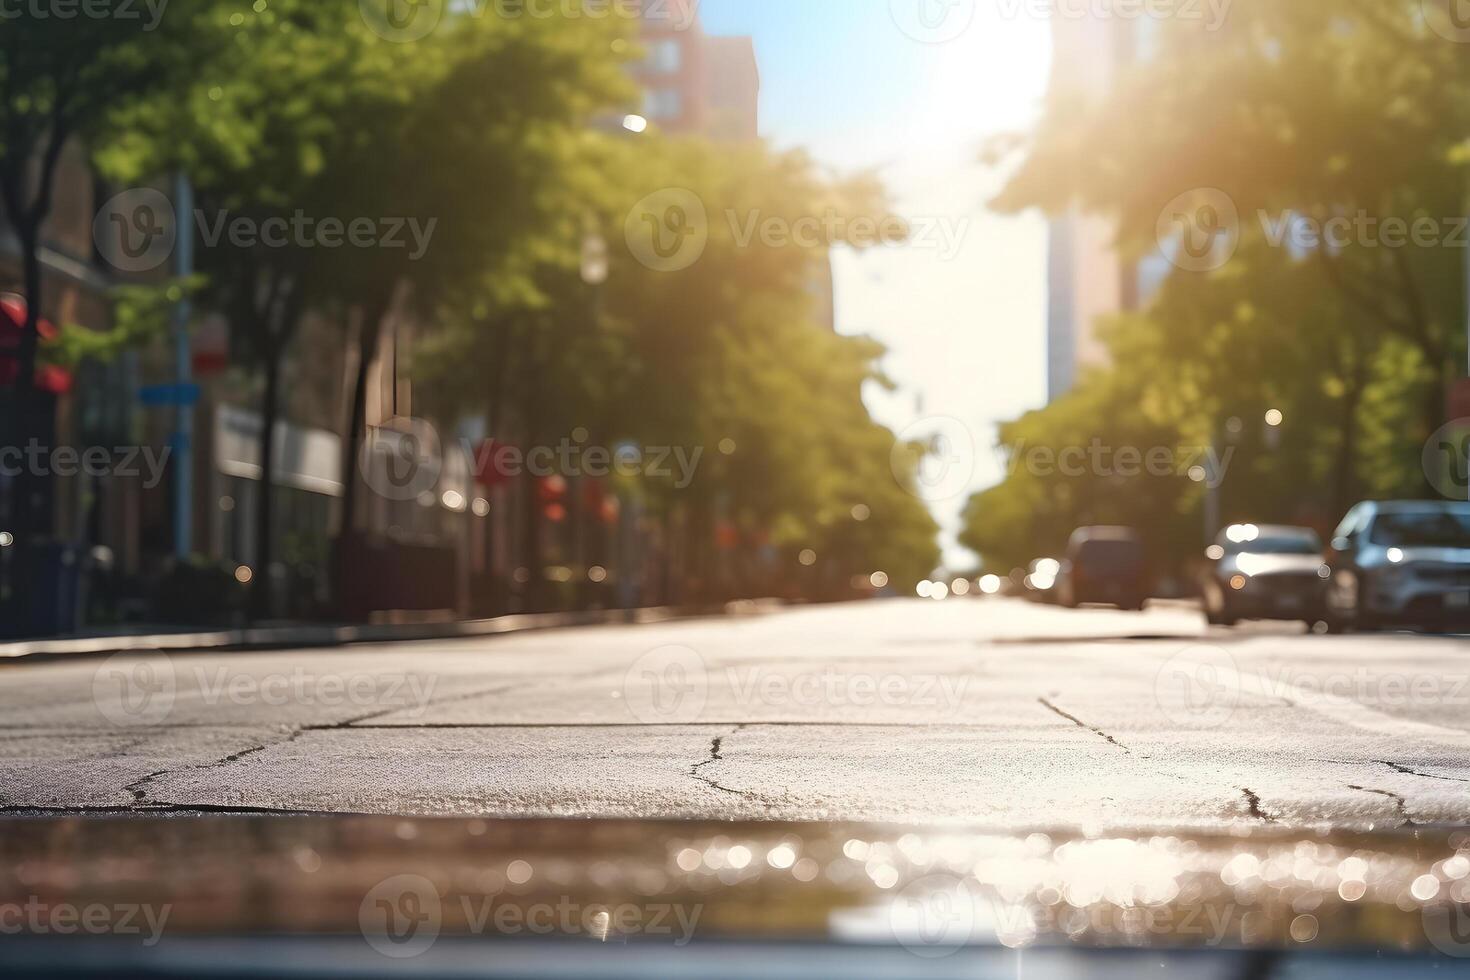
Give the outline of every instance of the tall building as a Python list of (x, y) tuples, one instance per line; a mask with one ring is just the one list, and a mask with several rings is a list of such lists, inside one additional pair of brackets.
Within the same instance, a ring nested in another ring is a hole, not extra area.
[(659, 16), (645, 15), (641, 34), (646, 57), (633, 69), (633, 76), (643, 89), (643, 115), (668, 133), (703, 135), (719, 141), (740, 142), (758, 138), (760, 80), (752, 38), (740, 36), (724, 37), (704, 35), (692, 0), (675, 0), (659, 6)]
[[(1124, 258), (1115, 247), (1115, 228), (1110, 220), (1074, 208), (1051, 219), (1048, 255), (1048, 401), (1056, 400), (1072, 389), (1085, 369), (1106, 364), (1107, 352), (1097, 336), (1099, 319), (1140, 307), (1166, 275), (1168, 263), (1161, 255), (1135, 261)], [(1053, 22), (1053, 71), (1050, 85), (1054, 96), (1066, 98), (1101, 98), (1113, 84), (1119, 73), (1135, 62), (1150, 57), (1156, 40), (1157, 22), (1146, 17), (1135, 20), (1056, 17)]]
[(706, 116), (704, 130), (712, 139), (728, 142), (744, 142), (756, 140), (759, 134), (759, 108), (760, 78), (753, 41), (750, 37), (706, 37), (705, 61)]

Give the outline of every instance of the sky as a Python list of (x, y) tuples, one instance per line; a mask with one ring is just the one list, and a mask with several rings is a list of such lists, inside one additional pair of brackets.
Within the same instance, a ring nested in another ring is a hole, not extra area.
[(1006, 216), (989, 213), (985, 203), (1003, 183), (1003, 175), (986, 169), (977, 159), (987, 137), (1028, 128), (1038, 117), (1051, 65), (1048, 22), (1020, 13), (1027, 5), (989, 4), (966, 0), (701, 0), (700, 13), (706, 33), (752, 35), (762, 78), (761, 134), (779, 148), (802, 147), (840, 173), (872, 168), (884, 179), (897, 213), (910, 220), (916, 237), (906, 246), (834, 256), (838, 330), (875, 337), (890, 349), (882, 369), (899, 387), (891, 394), (871, 385), (865, 396), (876, 419), (904, 436), (944, 432), (954, 448), (926, 477), (926, 498), (941, 524), (945, 564), (961, 572), (975, 561), (955, 540), (968, 495), (1000, 481), (1005, 465), (994, 450), (994, 425), (1045, 403), (1046, 225), (1040, 214)]

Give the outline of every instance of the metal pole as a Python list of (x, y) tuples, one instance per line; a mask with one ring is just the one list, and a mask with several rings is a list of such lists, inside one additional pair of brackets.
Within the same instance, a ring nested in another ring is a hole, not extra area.
[(1206, 467), (1206, 491), (1204, 511), (1205, 533), (1205, 543), (1207, 547), (1215, 543), (1215, 539), (1220, 529), (1221, 517), (1221, 494), (1220, 490), (1223, 476), (1216, 461), (1220, 459), (1220, 438), (1216, 435), (1212, 437), (1213, 451)]
[[(174, 527), (175, 555), (183, 561), (192, 553), (193, 453), (194, 406), (183, 394), (192, 377), (191, 351), (188, 327), (192, 312), (186, 288), (174, 312), (175, 364), (179, 398), (176, 410), (176, 429), (173, 440), (174, 460)], [(192, 226), (193, 202), (192, 187), (186, 175), (179, 174), (176, 180), (175, 205), (177, 228), (175, 251), (175, 274), (181, 283), (193, 274), (193, 245)]]

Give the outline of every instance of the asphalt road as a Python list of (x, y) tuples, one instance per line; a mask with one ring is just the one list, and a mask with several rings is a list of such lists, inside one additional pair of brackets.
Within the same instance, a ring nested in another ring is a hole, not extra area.
[(131, 655), (19, 664), (0, 669), (0, 807), (7, 811), (288, 811), (500, 816), (842, 819), (1021, 829), (1385, 828), (1470, 821), (1470, 641), (1408, 635), (1325, 637), (1288, 625), (1208, 630), (1195, 610), (1175, 605), (1138, 614), (1050, 609), (1012, 601), (912, 600), (790, 610), (761, 616), (541, 632), (487, 639), (357, 647), (334, 651)]

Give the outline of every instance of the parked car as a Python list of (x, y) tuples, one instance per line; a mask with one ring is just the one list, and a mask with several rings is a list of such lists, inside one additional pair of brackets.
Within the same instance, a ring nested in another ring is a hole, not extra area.
[(1148, 597), (1145, 554), (1141, 536), (1134, 529), (1115, 527), (1079, 528), (1072, 536), (1057, 584), (1060, 603), (1070, 609), (1085, 604), (1104, 604), (1130, 610), (1142, 610)]
[(1330, 571), (1326, 599), (1328, 625), (1335, 630), (1355, 629), (1368, 631), (1394, 627), (1470, 630), (1470, 503), (1439, 501), (1364, 502), (1351, 510), (1335, 533), (1327, 561)]
[(1310, 528), (1266, 525), (1238, 524), (1225, 529), (1206, 555), (1210, 562), (1201, 585), (1206, 617), (1212, 625), (1234, 626), (1239, 620), (1302, 620), (1312, 627), (1323, 618), (1328, 570), (1324, 560), (1322, 539)]

